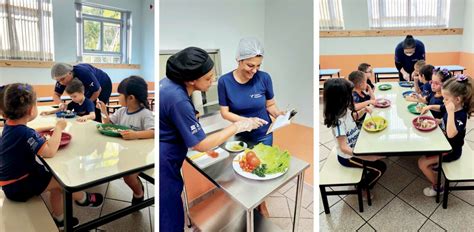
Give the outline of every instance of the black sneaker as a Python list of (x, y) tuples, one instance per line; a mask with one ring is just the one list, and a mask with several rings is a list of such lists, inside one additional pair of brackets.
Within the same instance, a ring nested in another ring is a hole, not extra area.
[[(64, 220), (61, 221), (57, 221), (57, 219), (53, 217), (54, 221), (56, 225), (60, 230), (64, 229)], [(79, 224), (79, 220), (75, 217), (72, 217), (72, 221), (73, 227), (78, 225)]]
[(87, 193), (86, 191), (87, 196), (86, 197), (86, 201), (83, 203), (81, 203), (77, 201), (75, 201), (77, 205), (85, 207), (97, 207), (101, 206), (104, 200), (103, 197), (103, 195), (99, 193)]
[(132, 193), (132, 202), (131, 200), (132, 205), (135, 205), (143, 201), (144, 201), (144, 196), (145, 196), (143, 183), (141, 182), (139, 178), (137, 178), (139, 182), (141, 185), (143, 193), (143, 196), (139, 198), (134, 197)]

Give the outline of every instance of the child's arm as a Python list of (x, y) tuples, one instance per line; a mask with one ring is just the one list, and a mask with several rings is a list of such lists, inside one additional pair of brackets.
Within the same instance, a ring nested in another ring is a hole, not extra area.
[(38, 155), (48, 158), (54, 157), (58, 149), (60, 144), (62, 131), (63, 131), (67, 124), (67, 122), (63, 119), (61, 119), (57, 121), (54, 131), (51, 137), (48, 141), (46, 141), (42, 148), (38, 151)]
[(442, 111), (440, 109), (441, 105), (429, 105), (424, 107), (423, 107), (420, 113), (420, 114), (424, 114), (425, 113), (429, 110), (432, 110), (438, 112)]
[(356, 111), (359, 111), (365, 108), (366, 106), (367, 108), (370, 104), (374, 105), (375, 104), (375, 100), (370, 100), (362, 102), (359, 103), (355, 103), (354, 106)]
[(119, 133), (121, 134), (123, 139), (127, 140), (140, 139), (147, 139), (154, 138), (154, 130), (136, 131), (126, 130), (128, 131), (123, 131)]
[(102, 123), (107, 124), (107, 123), (111, 123), (110, 120), (106, 107), (105, 103), (99, 100), (98, 99), (96, 107), (101, 110), (101, 117)]
[[(338, 136), (337, 139), (338, 144), (341, 151), (342, 152), (348, 155), (353, 156), (354, 156), (353, 151), (353, 150), (347, 143), (347, 136)], [(371, 155), (373, 156), (357, 156), (357, 158), (368, 161), (373, 161), (378, 160), (385, 157), (381, 156), (377, 156)]]
[(446, 133), (447, 137), (450, 138), (454, 138), (458, 133), (458, 131), (455, 124), (455, 107), (453, 103), (449, 101), (445, 105), (448, 116), (447, 118)]
[(359, 110), (354, 113), (356, 113), (355, 117), (352, 117), (357, 119), (355, 120), (358, 120), (362, 118), (367, 112), (371, 113), (373, 111), (369, 108), (371, 107), (365, 106), (367, 107), (362, 108)]
[(414, 89), (416, 93), (421, 94), (421, 90), (419, 86), (419, 75), (418, 77), (414, 75)]
[(57, 109), (56, 109), (49, 111), (44, 111), (39, 114), (43, 116), (54, 114), (61, 111), (59, 108)]
[(85, 115), (81, 117), (77, 118), (77, 121), (82, 122), (84, 122), (88, 120), (88, 119), (93, 120), (94, 120), (96, 116), (95, 113), (96, 112), (91, 112), (87, 115)]

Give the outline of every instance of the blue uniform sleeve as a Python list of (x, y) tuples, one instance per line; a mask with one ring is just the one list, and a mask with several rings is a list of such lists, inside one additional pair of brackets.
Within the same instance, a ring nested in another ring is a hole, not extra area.
[(219, 78), (218, 83), (218, 97), (219, 105), (222, 106), (228, 106), (227, 97), (227, 93), (226, 91), (224, 78)]
[(100, 84), (98, 80), (92, 72), (85, 71), (79, 69), (74, 71), (75, 76), (80, 79), (86, 89), (89, 89), (92, 93), (98, 91), (100, 87)]
[(87, 104), (85, 105), (86, 111), (87, 113), (94, 112), (95, 112), (95, 108), (94, 104), (91, 100), (86, 98), (84, 104)]
[(265, 75), (264, 82), (266, 87), (265, 94), (267, 100), (270, 100), (274, 98), (274, 95), (272, 81), (270, 75), (266, 74), (268, 75)]
[(65, 88), (66, 87), (62, 85), (58, 82), (56, 82), (54, 91), (57, 93), (62, 95), (64, 92)]
[(35, 154), (39, 153), (38, 152), (45, 143), (46, 142), (44, 138), (35, 131), (34, 129), (28, 128), (27, 132), (26, 133), (27, 138), (26, 140), (30, 150)]
[(455, 122), (456, 128), (458, 132), (459, 133), (465, 130), (466, 128), (467, 118), (467, 114), (463, 109), (462, 111), (455, 113)]
[(353, 100), (355, 103), (360, 103), (361, 101), (360, 97), (359, 96), (356, 92), (352, 92)]
[(172, 119), (187, 147), (190, 148), (196, 145), (206, 137), (204, 132), (195, 115), (194, 110), (190, 102), (186, 101), (182, 101), (173, 106), (170, 111)]

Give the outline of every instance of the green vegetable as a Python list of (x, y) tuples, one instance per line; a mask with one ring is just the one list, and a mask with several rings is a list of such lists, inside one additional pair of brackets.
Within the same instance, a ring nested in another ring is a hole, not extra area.
[(260, 165), (251, 172), (254, 174), (255, 174), (260, 177), (265, 177), (265, 173), (267, 168), (266, 169), (266, 164), (262, 164)]
[(275, 147), (268, 146), (261, 143), (255, 146), (251, 149), (256, 153), (262, 164), (266, 164), (266, 169), (265, 174), (273, 174), (277, 173), (284, 172), (288, 169), (290, 162), (290, 155), (287, 151), (283, 151)]

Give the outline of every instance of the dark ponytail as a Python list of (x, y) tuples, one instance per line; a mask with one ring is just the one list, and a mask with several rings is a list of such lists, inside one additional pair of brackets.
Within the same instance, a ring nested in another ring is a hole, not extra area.
[(131, 95), (133, 95), (139, 102), (139, 103), (147, 109), (151, 109), (150, 108), (148, 101), (148, 87), (146, 81), (142, 78), (138, 76), (131, 76), (121, 81), (118, 87), (118, 93), (123, 94), (127, 97)]
[(416, 43), (415, 40), (412, 35), (407, 35), (405, 39), (404, 40), (402, 45), (403, 49), (409, 49), (414, 48), (416, 47)]

